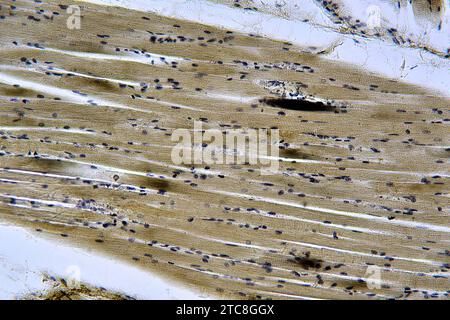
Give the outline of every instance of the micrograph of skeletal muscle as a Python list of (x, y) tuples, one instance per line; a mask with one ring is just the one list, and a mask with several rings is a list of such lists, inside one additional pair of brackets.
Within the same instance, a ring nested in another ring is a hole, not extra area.
[[(0, 284), (0, 298), (208, 299), (448, 299), (450, 259), (450, 116), (449, 7), (447, 1), (254, 1), (34, 0), (0, 0)], [(48, 273), (58, 283), (54, 290), (41, 277)], [(71, 277), (83, 284), (79, 291), (70, 289)]]

